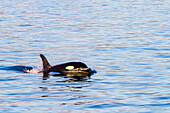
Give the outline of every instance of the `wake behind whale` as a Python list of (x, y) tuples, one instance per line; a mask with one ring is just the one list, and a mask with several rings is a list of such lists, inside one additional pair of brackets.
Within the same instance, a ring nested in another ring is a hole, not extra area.
[(0, 70), (13, 71), (21, 73), (37, 73), (41, 70), (37, 67), (27, 66), (18, 65), (16, 66), (0, 66)]

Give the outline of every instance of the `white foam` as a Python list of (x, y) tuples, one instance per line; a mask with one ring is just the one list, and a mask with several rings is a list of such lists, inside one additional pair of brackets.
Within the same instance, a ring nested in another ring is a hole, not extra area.
[(42, 70), (39, 69), (41, 68), (33, 67), (33, 69), (29, 70), (31, 69), (26, 69), (26, 68), (22, 70), (26, 73), (38, 73)]

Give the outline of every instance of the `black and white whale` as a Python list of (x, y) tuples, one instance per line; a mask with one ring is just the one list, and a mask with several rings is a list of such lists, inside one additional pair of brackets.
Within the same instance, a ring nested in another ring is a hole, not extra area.
[(96, 72), (95, 70), (91, 70), (91, 68), (90, 68), (85, 64), (81, 62), (69, 62), (53, 66), (51, 66), (46, 58), (43, 54), (40, 54), (41, 60), (42, 58), (43, 67), (42, 71), (39, 72), (43, 72), (43, 77), (48, 77), (48, 74), (51, 72), (58, 72), (64, 75), (72, 77), (81, 76), (89, 76)]

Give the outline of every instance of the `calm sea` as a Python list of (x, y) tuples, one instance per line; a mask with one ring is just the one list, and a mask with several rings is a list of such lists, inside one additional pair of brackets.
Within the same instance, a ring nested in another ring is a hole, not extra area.
[[(93, 113), (170, 113), (170, 22), (170, 0), (1, 0), (0, 5), (0, 112), (5, 113)], [(85, 63), (98, 72), (88, 79), (82, 80), (77, 80), (60, 76), (52, 76), (46, 80), (42, 80), (42, 73), (37, 73), (37, 69), (41, 70), (42, 66), (39, 54), (44, 54), (52, 65), (63, 63), (70, 61), (80, 61)], [(34, 68), (29, 73), (24, 73), (23, 69), (27, 66)]]

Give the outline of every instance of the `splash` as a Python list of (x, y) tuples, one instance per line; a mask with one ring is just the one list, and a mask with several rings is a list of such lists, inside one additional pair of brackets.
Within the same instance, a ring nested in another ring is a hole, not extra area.
[(23, 69), (24, 73), (40, 73), (41, 70), (40, 67), (33, 67), (32, 69), (26, 68)]

